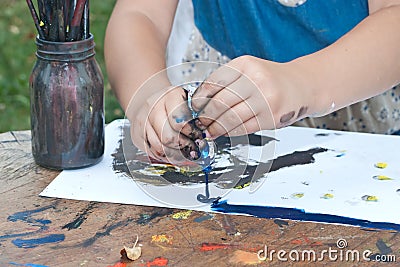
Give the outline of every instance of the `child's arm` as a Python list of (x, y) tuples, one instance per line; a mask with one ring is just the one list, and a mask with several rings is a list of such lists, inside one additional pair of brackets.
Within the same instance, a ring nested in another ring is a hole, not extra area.
[(138, 90), (151, 76), (166, 68), (165, 57), (165, 52), (175, 12), (177, 1), (118, 0), (116, 4), (107, 27), (105, 42), (105, 56), (109, 80), (125, 113), (131, 123), (131, 133), (134, 144), (153, 157), (161, 160), (176, 163), (185, 160), (182, 156), (181, 150), (187, 154), (195, 148), (194, 142), (180, 133), (183, 121), (174, 118), (190, 118), (190, 113), (187, 107), (184, 90), (178, 88), (172, 89), (165, 71), (153, 78), (146, 88)]
[[(206, 83), (198, 89), (193, 100), (193, 105), (196, 110), (202, 110), (201, 119), (202, 126), (210, 132), (211, 136), (216, 137), (227, 133), (235, 135), (254, 132), (263, 129), (271, 129), (288, 125), (306, 116), (323, 115), (343, 107), (379, 94), (400, 82), (400, 1), (390, 1), (393, 5), (379, 10), (369, 16), (352, 30), (330, 46), (315, 53), (282, 64), (248, 56), (239, 57), (214, 72), (207, 80), (224, 86), (210, 86)], [(241, 74), (232, 70), (230, 67), (237, 69)]]

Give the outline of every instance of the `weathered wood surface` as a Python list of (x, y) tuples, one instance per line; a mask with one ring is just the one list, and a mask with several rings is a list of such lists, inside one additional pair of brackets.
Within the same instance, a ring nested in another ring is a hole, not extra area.
[[(100, 203), (38, 197), (39, 193), (57, 176), (58, 172), (41, 168), (34, 163), (31, 153), (30, 131), (0, 133), (0, 266), (165, 266), (209, 266), (240, 266), (252, 263), (263, 266), (305, 266), (310, 264), (308, 260), (295, 263), (289, 259), (287, 262), (278, 261), (276, 253), (272, 261), (258, 262), (256, 253), (267, 245), (269, 250), (284, 250), (288, 253), (294, 249), (300, 253), (304, 250), (313, 250), (318, 253), (328, 249), (338, 249), (336, 243), (339, 238), (346, 239), (348, 245), (347, 249), (363, 251), (368, 249), (375, 253), (392, 254), (397, 257), (397, 265), (400, 261), (400, 236), (398, 232), (366, 230), (353, 227), (301, 222), (259, 219), (251, 217), (193, 212), (186, 218), (178, 219), (177, 213), (181, 210), (105, 203)], [(119, 265), (120, 251), (124, 246), (131, 246), (139, 235), (139, 243), (142, 247), (142, 255), (136, 262)], [(341, 266), (382, 266), (376, 262), (332, 260), (325, 254), (325, 262), (314, 262), (318, 266), (324, 265)], [(396, 266), (396, 263), (387, 263), (383, 266)], [(393, 209), (398, 209), (398, 203), (394, 203)]]

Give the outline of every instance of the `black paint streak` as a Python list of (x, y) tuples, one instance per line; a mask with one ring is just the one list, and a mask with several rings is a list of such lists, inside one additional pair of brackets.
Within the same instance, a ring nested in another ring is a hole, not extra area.
[(285, 167), (289, 167), (297, 165), (302, 165), (314, 163), (315, 161), (314, 155), (320, 153), (328, 151), (329, 150), (325, 148), (321, 148), (317, 147), (318, 148), (314, 148), (304, 151), (296, 151), (290, 154), (287, 154), (279, 157), (274, 160), (271, 167), (270, 172), (276, 171), (280, 169)]
[(331, 135), (328, 133), (319, 133), (314, 135), (316, 137), (325, 137)]
[(279, 219), (275, 219), (273, 222), (276, 224), (281, 228), (282, 228), (289, 225), (289, 223), (287, 221)]
[[(314, 163), (315, 162), (314, 155), (328, 151), (328, 149), (318, 147), (303, 151), (297, 151), (277, 158), (268, 162), (261, 162), (254, 166), (249, 165), (245, 162), (237, 158), (230, 153), (231, 146), (239, 144), (257, 146), (264, 146), (270, 142), (280, 140), (270, 137), (253, 134), (247, 136), (235, 137), (220, 137), (216, 139), (217, 153), (222, 154), (230, 154), (230, 159), (234, 166), (228, 167), (213, 168), (209, 174), (208, 181), (213, 182), (219, 179), (221, 187), (230, 188), (237, 186), (239, 187), (252, 181), (256, 181), (263, 177), (266, 173), (276, 171), (282, 168)], [(114, 153), (112, 166), (114, 171), (132, 177), (130, 169), (134, 172), (134, 179), (138, 181), (155, 185), (165, 185), (169, 183), (192, 184), (205, 183), (204, 175), (201, 171), (189, 174), (176, 171), (175, 167), (160, 167), (164, 172), (161, 177), (157, 176), (146, 175), (136, 171), (142, 170), (151, 165), (145, 153), (140, 151), (130, 142), (131, 146), (127, 147), (127, 142), (120, 140), (119, 145)], [(130, 140), (129, 129), (122, 138)], [(233, 184), (236, 178), (242, 175), (242, 178), (235, 184)], [(225, 171), (224, 178), (221, 178), (221, 171)], [(125, 160), (124, 152), (129, 160), (127, 164)], [(147, 220), (143, 218), (139, 220), (144, 222)], [(123, 151), (122, 143), (125, 146)], [(207, 189), (206, 187), (206, 199), (207, 197)]]
[(84, 209), (82, 213), (77, 215), (77, 216), (72, 222), (68, 223), (61, 228), (64, 229), (70, 230), (79, 228), (82, 223), (87, 219), (89, 213), (90, 215), (91, 211), (95, 205), (95, 203), (94, 202), (90, 202), (86, 209)]
[(235, 226), (235, 224), (233, 220), (231, 219), (229, 215), (225, 215), (224, 213), (223, 218), (223, 220), (221, 222), (222, 227), (225, 231), (227, 235), (234, 235), (238, 232)]
[(133, 219), (132, 218), (128, 218), (126, 219), (110, 225), (108, 227), (107, 225), (102, 228), (104, 230), (102, 231), (96, 232), (96, 234), (92, 237), (86, 240), (79, 245), (77, 246), (88, 247), (95, 243), (99, 238), (110, 235), (111, 231), (123, 226), (127, 226), (129, 223), (133, 221)]
[(257, 146), (264, 146), (270, 142), (273, 141), (280, 141), (272, 137), (254, 134), (250, 134), (246, 136), (245, 136), (223, 137), (225, 136), (218, 137), (215, 141), (217, 146), (219, 150), (232, 147), (231, 146), (231, 144), (237, 144)]
[(391, 248), (387, 246), (385, 242), (381, 239), (379, 239), (376, 243), (376, 245), (380, 252), (380, 254), (385, 255), (389, 254), (393, 252)]
[(163, 208), (157, 208), (155, 209), (157, 210), (150, 214), (140, 214), (140, 217), (135, 221), (137, 224), (144, 225), (149, 223), (153, 220), (159, 217), (164, 217), (164, 216), (172, 214), (173, 211), (171, 209)]

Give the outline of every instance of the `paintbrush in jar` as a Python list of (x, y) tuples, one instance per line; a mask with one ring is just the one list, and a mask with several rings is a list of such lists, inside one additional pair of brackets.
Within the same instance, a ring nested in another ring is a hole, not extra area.
[(26, 0), (27, 3), (33, 19), (34, 21), (35, 26), (38, 32), (40, 38), (42, 39), (46, 38), (45, 37), (44, 33), (40, 25), (40, 22), (34, 6), (31, 0)]
[(70, 27), (70, 30), (69, 41), (75, 41), (80, 39), (81, 37), (80, 35), (82, 18), (87, 0), (77, 0), (76, 6), (74, 12)]

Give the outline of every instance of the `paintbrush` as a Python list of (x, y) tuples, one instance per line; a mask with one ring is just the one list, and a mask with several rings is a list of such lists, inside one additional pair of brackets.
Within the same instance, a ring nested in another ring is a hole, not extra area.
[(44, 33), (44, 37), (47, 38), (48, 32), (48, 22), (46, 16), (46, 12), (45, 7), (44, 0), (39, 0), (37, 1), (38, 5), (38, 8), (40, 21), (40, 25)]
[(78, 40), (80, 38), (80, 34), (82, 18), (87, 0), (77, 0), (76, 6), (74, 12), (70, 27), (70, 41)]
[(34, 23), (39, 35), (39, 38), (44, 39), (45, 39), (45, 36), (43, 31), (40, 25), (40, 22), (34, 6), (32, 2), (32, 0), (26, 0), (27, 3), (33, 19), (34, 21)]
[(49, 34), (48, 39), (51, 41), (57, 41), (59, 37), (58, 30), (58, 19), (57, 4), (57, 0), (50, 0), (50, 12), (49, 19), (50, 17), (49, 26)]
[(86, 39), (89, 38), (90, 30), (90, 25), (89, 27), (90, 22), (89, 17), (89, 0), (87, 0), (84, 8), (83, 19), (82, 25), (83, 27), (83, 34), (82, 39)]
[(58, 31), (58, 41), (63, 42), (65, 41), (65, 21), (64, 23), (65, 17), (63, 0), (57, 0), (56, 5), (57, 9), (57, 13)]

